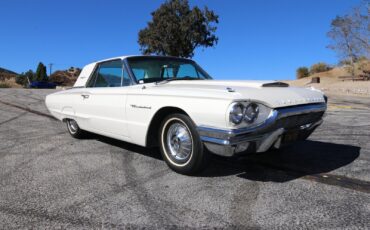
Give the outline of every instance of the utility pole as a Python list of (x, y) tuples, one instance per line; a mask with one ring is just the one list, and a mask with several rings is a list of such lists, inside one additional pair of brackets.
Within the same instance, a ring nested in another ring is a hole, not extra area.
[(49, 78), (51, 75), (52, 71), (52, 67), (54, 64), (53, 63), (49, 63)]

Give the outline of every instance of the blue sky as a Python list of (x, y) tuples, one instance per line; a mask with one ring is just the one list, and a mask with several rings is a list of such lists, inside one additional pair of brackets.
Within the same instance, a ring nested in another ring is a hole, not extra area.
[[(353, 7), (359, 4), (361, 0), (206, 0), (190, 0), (190, 5), (207, 6), (220, 16), (217, 34), (219, 38), (219, 43), (215, 48), (198, 49), (193, 59), (197, 61), (210, 75), (217, 79), (294, 79), (296, 67), (309, 65), (321, 61), (331, 64), (337, 63), (337, 58), (334, 52), (326, 48), (329, 41), (325, 34), (329, 29), (331, 20), (337, 15), (342, 15), (346, 13)], [(71, 66), (82, 67), (90, 62), (111, 57), (140, 53), (137, 38), (138, 31), (146, 26), (147, 21), (151, 19), (150, 13), (156, 9), (163, 1), (157, 0), (135, 0), (129, 1), (107, 0), (0, 0), (0, 67), (20, 72), (36, 68), (37, 63), (41, 61), (45, 64), (54, 63), (53, 69), (65, 69)]]

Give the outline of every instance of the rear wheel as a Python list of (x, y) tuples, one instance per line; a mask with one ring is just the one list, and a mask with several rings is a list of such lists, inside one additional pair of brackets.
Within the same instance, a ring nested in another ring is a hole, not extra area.
[(164, 119), (159, 130), (159, 136), (161, 153), (168, 166), (175, 171), (182, 174), (194, 174), (204, 169), (209, 160), (209, 153), (203, 150), (203, 146), (198, 133), (192, 120), (187, 116), (183, 114), (171, 114)]
[(75, 120), (71, 119), (67, 119), (66, 122), (67, 128), (71, 136), (72, 136), (79, 139), (84, 137), (85, 136), (85, 132), (81, 129), (80, 128)]

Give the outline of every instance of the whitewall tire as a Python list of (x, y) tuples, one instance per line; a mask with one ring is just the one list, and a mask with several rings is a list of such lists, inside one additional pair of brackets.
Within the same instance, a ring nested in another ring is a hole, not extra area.
[(186, 174), (194, 174), (204, 169), (209, 160), (208, 152), (204, 151), (203, 144), (200, 139), (199, 135), (192, 120), (187, 116), (183, 114), (171, 114), (163, 120), (159, 130), (159, 143), (162, 156), (165, 161), (170, 168), (179, 173)]

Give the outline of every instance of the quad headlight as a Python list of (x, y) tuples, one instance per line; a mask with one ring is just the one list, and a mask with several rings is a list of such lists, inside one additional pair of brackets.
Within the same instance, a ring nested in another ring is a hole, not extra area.
[(235, 124), (239, 124), (243, 121), (244, 117), (244, 112), (245, 108), (243, 104), (239, 103), (234, 103), (230, 108), (230, 115), (229, 113), (230, 122), (234, 123)]
[(254, 102), (235, 102), (230, 105), (229, 110), (229, 122), (234, 125), (242, 125), (244, 122), (245, 126), (253, 126), (258, 125), (264, 122), (270, 115), (272, 111), (270, 108), (262, 104)]
[(259, 112), (259, 105), (255, 103), (251, 103), (247, 105), (244, 111), (244, 118), (247, 123), (252, 123), (257, 119)]

